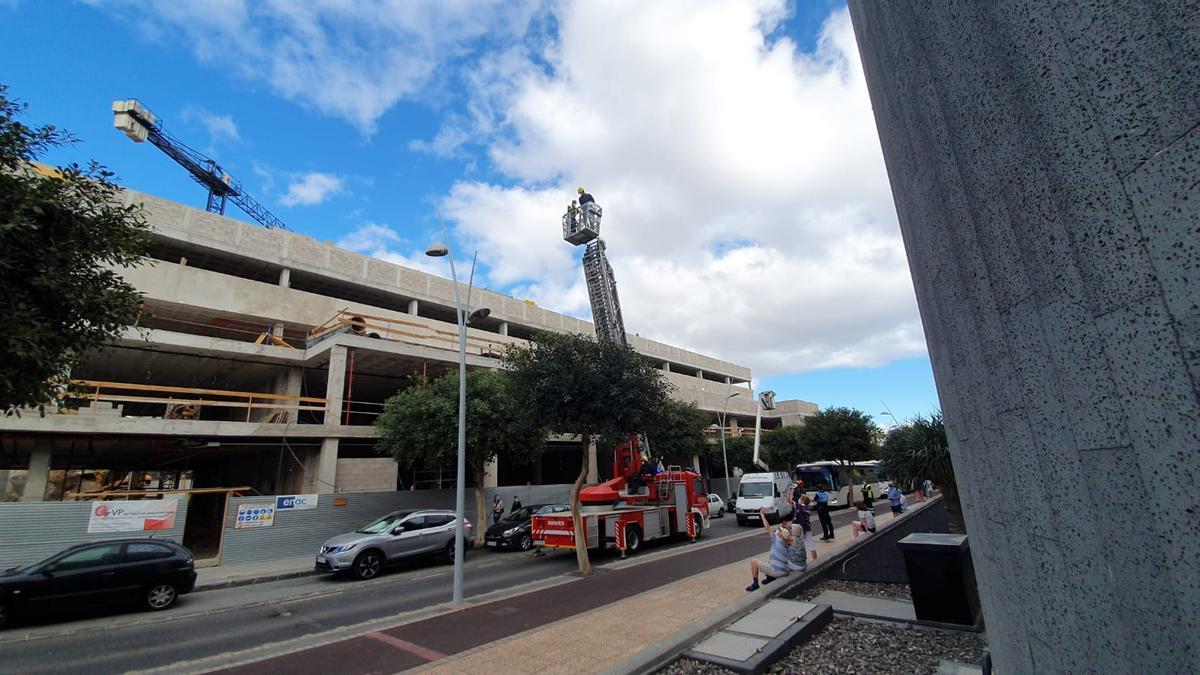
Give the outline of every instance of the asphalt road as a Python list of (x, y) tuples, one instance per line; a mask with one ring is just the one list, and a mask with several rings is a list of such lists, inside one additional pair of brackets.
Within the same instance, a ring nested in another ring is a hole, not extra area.
[[(177, 606), (161, 614), (134, 611), (21, 623), (0, 632), (0, 673), (77, 672), (101, 673), (147, 670), (315, 635), (336, 629), (436, 608), (451, 599), (451, 567), (443, 563), (415, 563), (398, 568), (374, 580), (362, 582), (324, 575), (184, 595)], [(478, 549), (468, 554), (464, 591), (467, 598), (521, 588), (532, 590), (573, 578), (575, 559), (572, 552), (560, 552), (537, 559), (521, 553), (503, 553)], [(703, 542), (751, 532), (728, 517), (712, 520), (712, 527), (704, 533)], [(649, 543), (640, 555), (650, 559), (687, 543)], [(598, 568), (615, 563), (614, 554), (594, 555)], [(664, 566), (657, 584), (670, 582), (670, 566)], [(840, 524), (853, 516), (850, 512), (835, 513), (835, 523)]]

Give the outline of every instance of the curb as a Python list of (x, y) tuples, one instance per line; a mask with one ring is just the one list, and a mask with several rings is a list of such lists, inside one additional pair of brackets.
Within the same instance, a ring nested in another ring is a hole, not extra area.
[(256, 576), (238, 577), (202, 583), (198, 581), (192, 592), (194, 593), (215, 590), (244, 586), (307, 576), (314, 576), (319, 573), (314, 569), (297, 569), (280, 572), (272, 572)]
[[(607, 670), (603, 671), (604, 675), (620, 675), (628, 673), (651, 673), (668, 664), (692, 646), (716, 632), (721, 628), (769, 601), (805, 584), (821, 574), (828, 568), (854, 555), (877, 535), (896, 526), (902, 520), (894, 519), (885, 526), (878, 527), (875, 535), (860, 538), (841, 552), (810, 565), (806, 572), (764, 593), (748, 593), (742, 600), (736, 601), (723, 609), (700, 618), (688, 627), (683, 628), (619, 662)], [(909, 508), (909, 513), (916, 513), (941, 500), (941, 494)]]

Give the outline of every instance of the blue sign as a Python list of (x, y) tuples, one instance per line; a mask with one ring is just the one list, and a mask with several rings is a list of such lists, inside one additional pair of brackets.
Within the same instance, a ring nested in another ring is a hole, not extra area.
[(298, 495), (276, 496), (276, 510), (293, 510), (312, 509), (316, 507), (318, 503), (319, 495), (314, 494), (308, 495)]

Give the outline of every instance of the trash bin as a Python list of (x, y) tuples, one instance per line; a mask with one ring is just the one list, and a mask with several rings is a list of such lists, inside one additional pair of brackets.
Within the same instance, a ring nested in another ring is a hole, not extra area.
[(978, 595), (968, 541), (965, 535), (914, 533), (906, 536), (898, 542), (905, 561), (915, 613), (918, 620), (972, 626), (977, 626), (980, 615)]

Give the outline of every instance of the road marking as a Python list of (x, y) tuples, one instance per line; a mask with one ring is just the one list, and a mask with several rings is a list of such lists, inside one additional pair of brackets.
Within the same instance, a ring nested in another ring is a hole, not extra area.
[(370, 638), (390, 645), (396, 648), (429, 661), (434, 661), (445, 658), (445, 654), (381, 632), (372, 632), (364, 635), (364, 637)]

